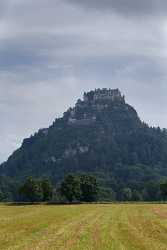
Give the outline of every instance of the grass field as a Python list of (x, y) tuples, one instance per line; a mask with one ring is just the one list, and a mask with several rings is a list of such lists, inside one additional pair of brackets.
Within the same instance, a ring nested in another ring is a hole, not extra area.
[(15, 250), (13, 249), (26, 250), (36, 249), (45, 250), (110, 250), (139, 250), (167, 250), (167, 205), (151, 204), (103, 204), (95, 205), (68, 205), (64, 206), (48, 205), (11, 206), (5, 205), (0, 205), (0, 250), (6, 249)]

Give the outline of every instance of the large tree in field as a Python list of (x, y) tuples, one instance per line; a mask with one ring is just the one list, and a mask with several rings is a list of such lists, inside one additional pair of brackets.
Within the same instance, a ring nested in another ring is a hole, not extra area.
[(81, 175), (80, 177), (80, 181), (81, 197), (81, 201), (90, 202), (96, 201), (98, 198), (99, 188), (96, 178), (94, 176), (86, 175)]
[(34, 202), (41, 201), (43, 197), (43, 194), (40, 182), (39, 181), (32, 178), (33, 177), (28, 177), (25, 182), (20, 188), (19, 192), (21, 196), (21, 200), (32, 202)]
[(76, 201), (92, 202), (97, 200), (98, 199), (99, 187), (96, 178), (93, 176), (88, 175), (84, 174), (86, 175), (78, 175), (76, 176), (72, 175), (68, 175), (64, 180), (61, 185), (61, 194), (66, 197), (66, 198), (69, 202)]
[(70, 202), (76, 201), (80, 199), (80, 181), (78, 177), (79, 176), (75, 176), (70, 174), (71, 175), (66, 176), (63, 182), (62, 182), (60, 190), (62, 195)]

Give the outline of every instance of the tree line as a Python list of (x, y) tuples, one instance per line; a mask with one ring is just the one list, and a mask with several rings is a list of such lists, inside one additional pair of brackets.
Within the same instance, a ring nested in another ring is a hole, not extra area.
[(48, 201), (55, 200), (59, 202), (90, 202), (97, 201), (100, 188), (99, 190), (99, 185), (95, 177), (94, 176), (86, 175), (76, 175), (68, 174), (62, 182), (59, 188), (55, 189), (54, 187), (51, 183), (49, 179), (37, 179), (30, 177), (28, 177), (24, 183), (20, 187), (18, 192), (19, 194), (18, 199), (19, 201), (32, 202), (44, 202)]
[[(32, 177), (28, 177), (23, 184), (19, 187), (18, 192), (17, 201), (32, 202), (46, 202), (50, 201), (61, 202), (70, 202), (68, 203), (77, 202), (86, 202), (105, 201), (105, 193), (103, 189), (100, 185), (95, 176), (88, 175), (84, 174), (82, 175), (78, 175), (68, 174), (56, 189), (54, 185), (53, 186), (50, 180), (45, 178), (43, 179), (37, 179)], [(139, 192), (138, 190), (132, 190), (128, 187), (121, 189), (119, 193), (119, 197), (116, 199), (112, 193), (111, 195), (111, 199), (108, 199), (108, 201), (118, 200), (119, 201), (141, 201), (145, 200), (152, 201), (160, 200), (165, 201), (167, 200), (167, 180), (157, 185), (149, 184), (147, 193), (149, 193), (148, 199), (143, 199), (144, 194), (142, 193), (143, 191)], [(0, 198), (4, 196), (1, 195)]]

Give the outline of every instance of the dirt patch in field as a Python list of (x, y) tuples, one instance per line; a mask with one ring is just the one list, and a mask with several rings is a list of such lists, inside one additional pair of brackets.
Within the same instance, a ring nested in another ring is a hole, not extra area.
[(153, 212), (161, 218), (163, 218), (167, 219), (167, 209), (163, 210), (165, 209), (158, 208), (154, 208), (153, 211)]

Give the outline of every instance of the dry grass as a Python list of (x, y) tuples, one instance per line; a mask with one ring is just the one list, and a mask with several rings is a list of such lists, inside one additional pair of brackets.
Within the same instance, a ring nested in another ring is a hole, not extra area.
[(44, 205), (14, 206), (0, 205), (0, 249), (4, 250), (8, 249), (13, 250), (38, 250), (36, 249), (45, 250), (113, 250), (167, 250), (167, 205), (159, 204), (97, 204), (92, 205), (76, 205), (66, 206)]

